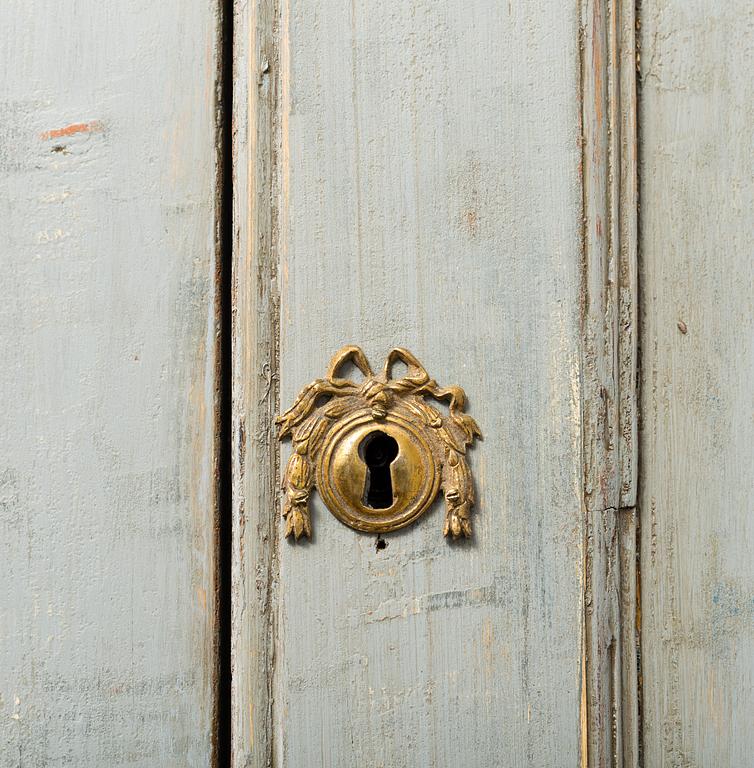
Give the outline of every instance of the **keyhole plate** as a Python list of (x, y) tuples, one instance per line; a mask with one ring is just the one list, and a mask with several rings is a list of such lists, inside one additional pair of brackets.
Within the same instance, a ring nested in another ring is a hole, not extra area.
[[(377, 422), (369, 411), (362, 410), (338, 422), (327, 436), (317, 467), (317, 486), (327, 507), (340, 521), (359, 531), (383, 533), (407, 526), (429, 508), (439, 489), (440, 478), (431, 448), (421, 431), (399, 413), (391, 412)], [(398, 453), (390, 465), (393, 501), (390, 506), (383, 508), (372, 508), (365, 503), (364, 493), (366, 481), (367, 465), (359, 453), (359, 448), (366, 437), (375, 432), (382, 432), (395, 440), (398, 446)]]

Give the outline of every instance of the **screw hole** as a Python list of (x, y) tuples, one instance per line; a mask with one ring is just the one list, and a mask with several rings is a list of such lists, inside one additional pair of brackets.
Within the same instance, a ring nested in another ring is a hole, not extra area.
[(388, 545), (388, 543), (379, 533), (375, 543), (375, 548), (378, 552), (385, 549)]

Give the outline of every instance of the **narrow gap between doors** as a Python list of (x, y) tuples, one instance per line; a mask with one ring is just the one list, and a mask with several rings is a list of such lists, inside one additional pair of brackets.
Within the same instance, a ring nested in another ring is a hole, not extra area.
[(230, 768), (231, 762), (231, 629), (232, 496), (232, 310), (233, 195), (232, 134), (233, 92), (233, 0), (220, 0), (218, 9), (220, 28), (218, 82), (218, 114), (219, 166), (218, 181), (220, 201), (219, 208), (219, 270), (219, 345), (217, 495), (217, 604), (216, 609), (217, 633), (216, 642), (217, 664), (215, 716), (215, 768)]

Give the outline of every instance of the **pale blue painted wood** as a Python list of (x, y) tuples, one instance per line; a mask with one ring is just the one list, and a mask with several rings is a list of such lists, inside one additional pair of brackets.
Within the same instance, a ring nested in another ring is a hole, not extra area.
[(0, 256), (3, 278), (0, 282), (0, 389), (3, 406), (0, 449), (0, 766), (208, 767), (212, 751), (214, 610), (215, 156), (216, 4), (211, 0), (151, 2), (5, 2), (0, 13)]

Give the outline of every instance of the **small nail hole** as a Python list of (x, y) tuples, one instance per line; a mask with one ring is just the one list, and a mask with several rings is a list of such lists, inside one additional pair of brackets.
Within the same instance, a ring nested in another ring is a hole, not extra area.
[(375, 547), (376, 551), (380, 551), (385, 549), (388, 544), (386, 540), (381, 537), (381, 535), (378, 535), (376, 540)]

